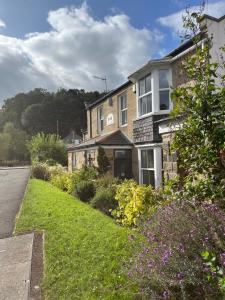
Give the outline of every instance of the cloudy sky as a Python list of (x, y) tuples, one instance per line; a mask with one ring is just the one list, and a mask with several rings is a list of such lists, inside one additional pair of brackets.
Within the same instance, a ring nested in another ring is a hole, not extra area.
[[(70, 88), (83, 88), (87, 90), (104, 90), (104, 83), (94, 78), (95, 75), (107, 78), (109, 89), (114, 88), (124, 82), (129, 74), (148, 60), (152, 58), (160, 57), (179, 45), (180, 41), (178, 32), (182, 29), (182, 15), (188, 5), (196, 9), (201, 1), (171, 0), (90, 0), (85, 1), (75, 0), (0, 0), (0, 105), (4, 99), (23, 91), (28, 91), (38, 86), (52, 91), (61, 87)], [(225, 14), (225, 0), (207, 1), (206, 13), (219, 17)]]

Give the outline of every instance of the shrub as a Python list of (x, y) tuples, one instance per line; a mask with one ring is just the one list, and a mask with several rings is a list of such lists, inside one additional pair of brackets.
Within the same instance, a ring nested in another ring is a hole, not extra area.
[(75, 185), (74, 194), (76, 196), (82, 201), (84, 202), (88, 202), (94, 197), (95, 191), (94, 183), (90, 181), (80, 181)]
[(98, 151), (97, 159), (99, 172), (101, 174), (105, 174), (108, 170), (109, 164), (110, 166), (109, 161), (106, 155), (104, 148), (100, 147), (99, 146)]
[(147, 213), (153, 213), (156, 209), (163, 201), (163, 194), (161, 190), (157, 191), (158, 190), (153, 190), (151, 186), (142, 185), (138, 185), (134, 180), (126, 180), (117, 187), (116, 195), (115, 198), (118, 202), (118, 209), (114, 210), (112, 214), (118, 221), (124, 225), (132, 226), (133, 225), (137, 225), (138, 219)]
[(32, 164), (31, 171), (31, 176), (35, 178), (48, 181), (50, 179), (50, 175), (49, 166), (45, 163), (37, 163), (33, 165)]
[(87, 181), (97, 179), (99, 174), (98, 173), (97, 169), (95, 167), (91, 167), (83, 166), (79, 171), (75, 171), (79, 174), (79, 180), (82, 181)]
[(65, 170), (63, 166), (59, 164), (54, 165), (52, 166), (48, 164), (50, 163), (46, 162), (49, 166), (50, 176), (53, 177), (57, 175), (61, 175), (65, 173)]
[(117, 178), (111, 175), (104, 175), (106, 176), (102, 176), (95, 180), (95, 183), (96, 189), (104, 187), (102, 188), (109, 188), (114, 190), (115, 192), (117, 187), (121, 182), (118, 177)]
[(53, 162), (57, 163), (57, 162), (63, 165), (67, 165), (67, 155), (65, 146), (63, 142), (58, 136), (54, 134), (50, 134), (38, 133), (38, 134), (32, 137), (31, 141), (28, 142), (27, 146), (33, 162), (43, 162), (50, 161), (52, 165)]
[(145, 223), (141, 231), (146, 238), (139, 251), (133, 259), (133, 267), (130, 272), (131, 278), (140, 284), (142, 293), (142, 298), (151, 299), (222, 299), (219, 285), (212, 285), (208, 279), (208, 275), (209, 269), (202, 257), (202, 252), (207, 251), (214, 254), (218, 258), (222, 259), (216, 263), (225, 273), (225, 264), (223, 258), (225, 247), (224, 230), (225, 226), (224, 211), (220, 210), (215, 204), (205, 204), (195, 205), (176, 201), (166, 206), (160, 210), (150, 219)]
[(52, 176), (50, 180), (51, 184), (64, 191), (68, 191), (68, 181), (70, 181), (70, 176), (72, 175), (66, 172), (64, 172), (64, 173)]
[(117, 204), (117, 203), (115, 200), (115, 194), (113, 190), (112, 189), (103, 187), (104, 188), (98, 189), (94, 197), (91, 201), (90, 203), (93, 208), (96, 208), (100, 210), (106, 214), (111, 215), (111, 211), (116, 208)]

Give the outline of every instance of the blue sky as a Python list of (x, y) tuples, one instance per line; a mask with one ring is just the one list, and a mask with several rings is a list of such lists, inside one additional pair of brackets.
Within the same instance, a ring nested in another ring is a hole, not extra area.
[[(102, 89), (102, 83), (93, 78), (93, 75), (107, 76), (109, 87), (113, 88), (124, 82), (129, 74), (151, 58), (160, 57), (179, 45), (180, 41), (177, 32), (182, 29), (181, 16), (187, 6), (197, 7), (201, 1), (193, 0), (188, 1), (184, 0), (89, 0), (85, 2), (78, 0), (0, 0), (0, 7), (0, 101), (19, 92), (27, 91), (36, 87), (41, 87), (51, 90), (55, 90), (61, 87), (70, 88), (83, 88), (87, 90)], [(207, 1), (206, 12), (218, 18), (225, 13), (225, 0)]]

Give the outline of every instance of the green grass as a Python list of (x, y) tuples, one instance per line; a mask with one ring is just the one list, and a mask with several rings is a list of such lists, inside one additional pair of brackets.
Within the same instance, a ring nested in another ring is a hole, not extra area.
[(85, 300), (94, 299), (113, 299), (117, 300), (122, 299), (134, 299), (134, 294), (135, 288), (129, 285), (127, 282), (126, 270), (124, 266), (125, 261), (129, 258), (132, 252), (131, 246), (128, 241), (128, 230), (115, 224), (112, 219), (95, 210), (71, 196), (61, 191), (47, 183), (39, 180), (32, 179), (29, 183), (21, 212), (17, 220), (16, 225), (15, 234), (21, 233), (34, 230), (45, 230), (45, 272), (43, 286), (45, 298), (50, 300), (59, 299), (81, 299)]

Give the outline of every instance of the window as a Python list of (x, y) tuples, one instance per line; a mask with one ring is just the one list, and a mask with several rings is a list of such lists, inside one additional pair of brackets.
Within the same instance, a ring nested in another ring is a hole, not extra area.
[(140, 183), (143, 184), (151, 185), (155, 188), (160, 186), (162, 181), (162, 152), (160, 147), (154, 147), (156, 148), (150, 147), (152, 148), (147, 148), (139, 149), (139, 167)]
[(77, 164), (77, 161), (76, 154), (74, 151), (72, 154), (72, 169), (75, 169)]
[(160, 110), (169, 110), (170, 108), (170, 95), (169, 78), (169, 70), (165, 69), (161, 69), (160, 71), (159, 69), (159, 102)]
[(119, 108), (120, 114), (119, 118), (120, 126), (123, 126), (127, 124), (127, 98), (126, 94), (119, 96)]
[(152, 112), (152, 91), (151, 78), (151, 74), (143, 78), (139, 81), (139, 92), (138, 97), (139, 115), (141, 116)]
[(108, 105), (112, 107), (113, 105), (113, 101), (112, 97), (109, 97), (108, 101)]
[(155, 187), (155, 183), (154, 158), (154, 150), (152, 149), (143, 149), (145, 150), (141, 150), (141, 183), (144, 184), (153, 185), (151, 186)]
[(103, 110), (103, 106), (99, 106), (97, 109), (97, 133), (101, 133), (104, 129), (104, 121)]

